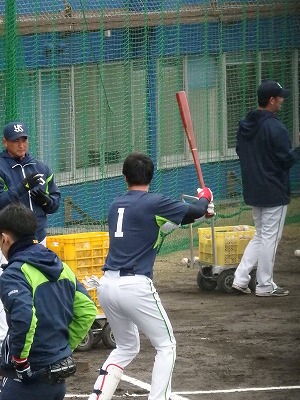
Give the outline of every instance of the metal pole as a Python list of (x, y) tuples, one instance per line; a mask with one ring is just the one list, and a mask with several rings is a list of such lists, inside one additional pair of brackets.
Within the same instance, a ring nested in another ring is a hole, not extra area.
[(5, 37), (4, 41), (5, 45), (6, 62), (5, 67), (5, 118), (6, 122), (14, 120), (18, 118), (17, 95), (17, 24), (16, 19), (17, 15), (16, 8), (16, 0), (6, 0), (5, 5)]

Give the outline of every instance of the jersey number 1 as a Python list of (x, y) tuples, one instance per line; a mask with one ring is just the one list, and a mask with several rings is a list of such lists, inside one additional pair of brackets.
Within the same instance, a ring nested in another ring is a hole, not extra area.
[(118, 208), (118, 213), (117, 228), (115, 232), (115, 237), (123, 237), (123, 233), (122, 229), (124, 213), (125, 208)]

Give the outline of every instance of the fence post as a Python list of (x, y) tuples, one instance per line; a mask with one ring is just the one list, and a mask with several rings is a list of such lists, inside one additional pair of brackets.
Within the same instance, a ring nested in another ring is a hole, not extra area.
[(16, 0), (6, 0), (5, 7), (5, 55), (6, 59), (5, 68), (5, 118), (6, 122), (8, 122), (17, 119), (18, 108), (17, 103), (18, 102), (17, 95), (17, 86), (18, 88), (17, 79), (17, 23)]

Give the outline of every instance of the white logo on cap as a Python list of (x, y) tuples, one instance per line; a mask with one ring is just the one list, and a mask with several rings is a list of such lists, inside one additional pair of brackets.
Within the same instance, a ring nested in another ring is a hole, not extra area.
[(21, 124), (16, 124), (18, 125), (14, 125), (14, 131), (18, 133), (21, 132), (23, 132), (23, 128)]
[(278, 86), (282, 89), (282, 86), (277, 82), (276, 82)]

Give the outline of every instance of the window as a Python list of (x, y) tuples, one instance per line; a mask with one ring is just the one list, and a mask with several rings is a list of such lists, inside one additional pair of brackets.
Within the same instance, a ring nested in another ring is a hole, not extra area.
[[(292, 72), (292, 53), (287, 51), (285, 52), (266, 52), (262, 53), (261, 74), (262, 79), (270, 79), (278, 81), (282, 86), (291, 89), (293, 85)], [(289, 131), (292, 139), (293, 125), (293, 100), (291, 95), (289, 98), (285, 100), (279, 115), (280, 120), (285, 124)]]
[(217, 76), (217, 63), (215, 57), (208, 57), (190, 56), (183, 59), (166, 59), (160, 60), (158, 68), (158, 136), (159, 166), (163, 168), (189, 164), (192, 158), (183, 131), (182, 123), (180, 119), (178, 106), (175, 95), (180, 90), (182, 90), (182, 82), (183, 76), (185, 77), (184, 84), (187, 94), (199, 153), (201, 153), (201, 160), (204, 161), (211, 157), (211, 153), (217, 150), (219, 146), (218, 123), (218, 99)]
[(201, 153), (201, 160), (205, 161), (212, 157), (210, 153), (219, 149), (218, 120), (218, 97), (217, 74), (217, 61), (215, 57), (211, 56), (205, 57), (188, 57), (186, 61), (186, 76), (187, 82), (186, 84), (192, 119), (199, 153)]
[(257, 74), (258, 72), (257, 66), (255, 62), (254, 55), (250, 54), (243, 55), (239, 54), (230, 54), (226, 56), (226, 97), (227, 119), (227, 147), (229, 148), (235, 149), (236, 143), (236, 136), (239, 120), (245, 117), (246, 114), (252, 109), (257, 108), (257, 98), (256, 93), (258, 78)]
[[(120, 175), (120, 164), (127, 154), (134, 150), (146, 151), (146, 126), (144, 122), (146, 118), (145, 81), (145, 71), (140, 63), (136, 62), (131, 64), (119, 63), (108, 63), (101, 65), (86, 65), (52, 71), (40, 71), (40, 91), (39, 133), (41, 141), (40, 156), (50, 165), (57, 176), (57, 181), (70, 183), (70, 179), (78, 181), (91, 179), (98, 179), (103, 176)], [(64, 173), (59, 177), (58, 172)], [(131, 101), (126, 101), (127, 96)]]
[(178, 157), (183, 157), (184, 149), (184, 137), (182, 133), (182, 127), (179, 115), (178, 107), (175, 94), (181, 89), (182, 83), (183, 66), (181, 60), (169, 58), (164, 58), (158, 61), (157, 84), (157, 126), (158, 130), (157, 137), (157, 144), (159, 164), (162, 167), (174, 166), (175, 159), (177, 164)]

